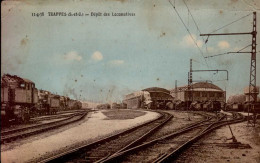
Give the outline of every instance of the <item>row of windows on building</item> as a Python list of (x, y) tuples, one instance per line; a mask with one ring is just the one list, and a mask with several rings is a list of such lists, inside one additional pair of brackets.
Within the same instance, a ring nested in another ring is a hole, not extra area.
[(196, 92), (191, 92), (193, 96), (198, 97), (220, 97), (218, 98), (223, 97), (224, 97), (224, 93), (222, 92), (198, 92), (194, 91)]

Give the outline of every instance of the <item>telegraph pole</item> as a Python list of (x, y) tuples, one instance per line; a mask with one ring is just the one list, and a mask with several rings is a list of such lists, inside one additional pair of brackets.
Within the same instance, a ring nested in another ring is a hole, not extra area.
[[(251, 48), (251, 52), (242, 52), (245, 53), (251, 53), (251, 62), (250, 71), (249, 90), (249, 101), (248, 114), (249, 116), (249, 111), (252, 110), (253, 114), (253, 126), (255, 126), (256, 116), (254, 105), (257, 101), (257, 97), (256, 82), (256, 37), (257, 33), (256, 28), (256, 12), (253, 12), (253, 30), (252, 32), (236, 33), (229, 33), (207, 34), (200, 34), (200, 36), (210, 36), (229, 35), (252, 35), (252, 41)], [(249, 118), (248, 116), (248, 124), (249, 122), (250, 124)], [(240, 53), (242, 53), (241, 51)], [(252, 101), (251, 99), (252, 97)]]
[[(177, 80), (175, 80), (175, 99), (173, 100), (177, 101)], [(176, 109), (176, 102), (175, 104), (175, 111)]]
[(190, 59), (190, 72), (188, 74), (188, 95), (189, 99), (188, 102), (189, 100), (192, 104), (193, 99), (192, 94), (192, 81), (193, 83), (192, 78), (192, 59)]
[(175, 101), (177, 98), (177, 80), (175, 80)]

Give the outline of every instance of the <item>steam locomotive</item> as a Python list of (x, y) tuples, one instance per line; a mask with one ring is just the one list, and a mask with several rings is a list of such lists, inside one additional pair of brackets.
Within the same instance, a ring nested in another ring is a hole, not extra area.
[(1, 77), (1, 125), (8, 125), (10, 121), (14, 120), (15, 121), (20, 123), (29, 121), (30, 117), (33, 117), (38, 115), (49, 114), (54, 114), (58, 111), (62, 109), (66, 110), (67, 109), (82, 109), (82, 102), (75, 100), (73, 100), (68, 97), (52, 94), (51, 92), (43, 90), (39, 90), (35, 87), (35, 83), (30, 80), (13, 75), (6, 74)]

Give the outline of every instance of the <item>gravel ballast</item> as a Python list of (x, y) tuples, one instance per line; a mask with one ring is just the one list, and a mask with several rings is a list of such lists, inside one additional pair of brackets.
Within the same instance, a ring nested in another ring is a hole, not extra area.
[[(5, 163), (12, 162), (33, 162), (38, 161), (44, 158), (47, 158), (55, 153), (58, 153), (68, 149), (83, 145), (85, 143), (89, 143), (106, 136), (132, 127), (141, 124), (159, 117), (158, 113), (147, 111), (141, 111), (146, 113), (141, 116), (131, 119), (120, 120), (116, 119), (111, 120), (106, 117), (101, 111), (94, 112), (89, 115), (87, 121), (76, 126), (67, 129), (67, 130), (38, 139), (33, 138), (25, 143), (9, 148), (1, 146), (1, 162)], [(10, 144), (6, 144), (3, 146), (7, 146)], [(8, 150), (2, 150), (6, 148)]]

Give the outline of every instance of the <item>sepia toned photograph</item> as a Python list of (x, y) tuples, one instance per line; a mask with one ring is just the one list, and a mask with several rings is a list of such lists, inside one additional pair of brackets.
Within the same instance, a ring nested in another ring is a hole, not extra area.
[(260, 59), (259, 55), (260, 31), (260, 0), (255, 0), (2, 0), (1, 6), (1, 163), (54, 163), (58, 162), (79, 163), (137, 162), (150, 163), (260, 163), (260, 97), (259, 93), (260, 79)]

